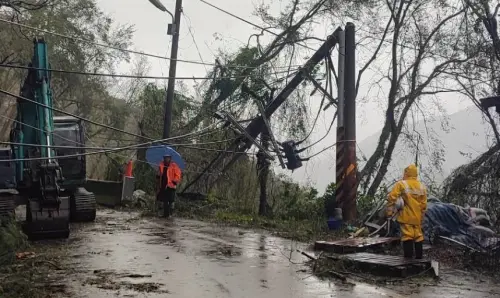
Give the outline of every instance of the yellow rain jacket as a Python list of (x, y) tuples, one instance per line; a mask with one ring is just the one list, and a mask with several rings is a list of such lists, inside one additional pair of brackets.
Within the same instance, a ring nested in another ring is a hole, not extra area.
[[(418, 169), (413, 163), (404, 170), (404, 178), (396, 183), (394, 187), (388, 196), (387, 212), (387, 216), (393, 216), (395, 212), (399, 212), (397, 220), (400, 224), (402, 237), (401, 241), (413, 240), (417, 242), (423, 241), (422, 225), (427, 206), (427, 191), (425, 186), (417, 179), (418, 175)], [(400, 197), (403, 202), (402, 210), (397, 210), (397, 202)]]

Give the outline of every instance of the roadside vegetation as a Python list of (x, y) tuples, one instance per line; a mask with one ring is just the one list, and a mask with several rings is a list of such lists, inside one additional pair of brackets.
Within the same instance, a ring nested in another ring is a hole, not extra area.
[(15, 259), (16, 253), (25, 249), (28, 245), (27, 238), (22, 231), (20, 224), (16, 222), (15, 218), (8, 216), (0, 217), (0, 266), (4, 265), (8, 265), (12, 263)]
[(65, 256), (57, 242), (50, 244), (38, 244), (34, 246), (30, 245), (25, 234), (22, 231), (21, 225), (12, 217), (0, 217), (0, 297), (7, 298), (45, 298), (57, 293), (61, 293), (65, 291), (65, 285), (60, 283), (57, 270), (61, 270), (59, 260)]

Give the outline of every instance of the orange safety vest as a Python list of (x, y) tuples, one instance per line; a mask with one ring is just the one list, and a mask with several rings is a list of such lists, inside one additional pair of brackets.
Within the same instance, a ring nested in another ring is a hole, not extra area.
[(177, 164), (173, 162), (171, 162), (169, 166), (167, 168), (167, 181), (166, 185), (161, 185), (162, 181), (162, 177), (164, 172), (165, 166), (163, 161), (162, 161), (159, 166), (160, 180), (160, 185), (163, 189), (170, 188), (171, 188), (175, 189), (179, 183), (181, 179), (181, 171)]

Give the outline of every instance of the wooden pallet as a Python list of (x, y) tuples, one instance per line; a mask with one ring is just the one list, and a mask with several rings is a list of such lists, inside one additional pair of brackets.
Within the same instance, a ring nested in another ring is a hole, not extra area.
[(323, 250), (341, 254), (366, 251), (367, 249), (371, 248), (371, 249), (380, 247), (385, 245), (398, 243), (400, 239), (396, 237), (363, 237), (359, 238), (344, 239), (335, 241), (316, 241), (314, 248), (317, 250)]
[(357, 268), (374, 274), (398, 277), (406, 277), (412, 275), (423, 273), (425, 271), (431, 271), (431, 261), (426, 259), (417, 260), (415, 259), (407, 259), (402, 256), (396, 256), (367, 253), (357, 253), (353, 254), (343, 255), (336, 258), (343, 260)]

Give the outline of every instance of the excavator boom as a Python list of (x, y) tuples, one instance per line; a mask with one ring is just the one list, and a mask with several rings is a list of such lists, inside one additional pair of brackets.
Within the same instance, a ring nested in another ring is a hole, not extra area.
[[(34, 39), (34, 53), (27, 76), (21, 89), (21, 97), (17, 99), (17, 115), (11, 137), (13, 143), (26, 144), (13, 146), (12, 154), (16, 162), (16, 182), (19, 193), (26, 200), (26, 221), (25, 230), (29, 237), (36, 238), (69, 237), (69, 196), (63, 196), (59, 183), (63, 180), (60, 166), (54, 158), (53, 141), (53, 113), (51, 109), (52, 101), (47, 46), (43, 39)], [(22, 98), (33, 100), (34, 102), (28, 101)]]
[[(48, 238), (65, 238), (69, 236), (69, 220), (80, 221), (94, 221), (96, 214), (95, 194), (86, 191), (83, 186), (86, 180), (86, 171), (85, 164), (83, 124), (78, 119), (69, 117), (54, 117), (52, 108), (53, 102), (50, 67), (48, 60), (47, 45), (43, 39), (34, 39), (34, 53), (27, 76), (21, 88), (20, 96), (17, 100), (17, 113), (11, 133), (11, 141), (13, 145), (10, 151), (13, 161), (2, 166), (14, 170), (14, 175), (9, 174), (5, 179), (10, 183), (3, 183), (3, 188), (13, 187), (18, 191), (20, 200), (13, 203), (14, 199), (8, 199), (4, 196), (0, 196), (0, 213), (4, 213), (9, 208), (18, 204), (26, 204), (26, 215), (25, 232), (31, 239)], [(56, 149), (62, 145), (69, 145), (63, 142), (70, 142), (76, 149), (72, 151), (67, 151)], [(83, 154), (75, 158), (57, 158), (66, 155), (74, 155)], [(14, 181), (7, 180), (14, 176)]]

